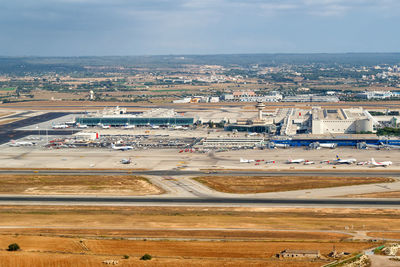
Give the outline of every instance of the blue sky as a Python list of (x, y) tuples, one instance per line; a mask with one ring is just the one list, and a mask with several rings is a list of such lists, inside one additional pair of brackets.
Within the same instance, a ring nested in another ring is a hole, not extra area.
[(360, 52), (400, 52), (400, 0), (205, 0), (33, 0), (4, 0), (0, 7), (0, 56), (22, 56), (26, 55), (49, 56), (124, 55), (195, 54), (257, 53)]

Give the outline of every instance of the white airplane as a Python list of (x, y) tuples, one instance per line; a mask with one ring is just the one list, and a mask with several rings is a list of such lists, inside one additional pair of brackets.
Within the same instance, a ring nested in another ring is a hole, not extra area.
[(336, 159), (334, 162), (336, 164), (351, 164), (356, 163), (357, 160), (353, 158), (347, 159), (340, 159), (338, 155), (337, 154)]
[(103, 129), (110, 129), (111, 126), (109, 125), (105, 125), (101, 124), (100, 127)]
[(116, 150), (127, 151), (127, 150), (131, 150), (134, 148), (131, 146), (115, 146), (115, 144), (112, 144), (112, 148)]
[(282, 144), (274, 143), (274, 147), (277, 148), (285, 148), (285, 149), (290, 147), (290, 145), (288, 144)]
[(337, 147), (337, 143), (321, 143), (320, 142), (319, 147), (324, 148), (328, 148), (333, 149)]
[(15, 142), (13, 139), (11, 142), (12, 143), (8, 145), (11, 147), (27, 146), (32, 146), (36, 145), (35, 143), (26, 141)]
[(154, 129), (158, 129), (161, 127), (157, 125), (151, 125), (151, 128)]
[(53, 125), (52, 128), (55, 129), (64, 129), (70, 127), (68, 125), (64, 124), (60, 124), (56, 125)]
[(371, 162), (374, 168), (375, 167), (386, 167), (390, 165), (392, 165), (392, 161), (376, 162), (374, 158), (371, 158)]
[(88, 125), (86, 125), (78, 123), (77, 126), (77, 128), (79, 128), (83, 129), (88, 128)]
[(314, 161), (312, 161), (306, 160), (304, 163), (304, 165), (310, 165), (315, 164)]
[(303, 159), (293, 159), (295, 160), (291, 159), (288, 159), (286, 163), (289, 164), (299, 164), (303, 162), (305, 162), (305, 160)]
[(119, 162), (122, 164), (130, 164), (131, 163), (131, 159), (130, 158), (128, 159), (123, 159)]
[(247, 134), (250, 136), (257, 136), (259, 134), (255, 132)]
[(123, 129), (134, 129), (135, 127), (135, 125), (127, 125), (123, 126)]
[(251, 163), (256, 161), (251, 159), (246, 159), (240, 158), (240, 163)]

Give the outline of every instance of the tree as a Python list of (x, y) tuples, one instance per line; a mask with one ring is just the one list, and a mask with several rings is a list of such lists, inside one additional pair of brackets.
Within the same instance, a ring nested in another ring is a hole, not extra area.
[(151, 260), (152, 258), (152, 256), (146, 253), (147, 254), (145, 254), (139, 259), (142, 260)]
[(8, 251), (15, 251), (20, 250), (20, 248), (18, 244), (17, 243), (13, 243), (8, 246)]

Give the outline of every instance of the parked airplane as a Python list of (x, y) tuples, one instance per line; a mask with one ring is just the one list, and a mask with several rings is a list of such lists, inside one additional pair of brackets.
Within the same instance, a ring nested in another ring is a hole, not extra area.
[(288, 159), (286, 163), (289, 164), (299, 164), (303, 162), (305, 162), (305, 160), (303, 159), (297, 159), (291, 160), (293, 159)]
[(35, 143), (26, 141), (15, 142), (14, 140), (11, 140), (11, 143), (8, 145), (11, 147), (28, 146), (32, 146), (36, 145)]
[(393, 164), (392, 163), (391, 161), (377, 162), (376, 162), (374, 158), (371, 158), (372, 165), (375, 167), (386, 167)]
[(135, 125), (130, 125), (126, 124), (128, 125), (123, 126), (123, 129), (134, 129), (135, 127)]
[(108, 125), (99, 124), (99, 126), (103, 129), (110, 129), (110, 127), (112, 126)]
[(157, 125), (151, 125), (151, 128), (154, 129), (158, 129), (161, 127)]
[(336, 159), (334, 162), (336, 164), (351, 164), (356, 163), (357, 160), (353, 158), (347, 159), (340, 159), (338, 155), (337, 154)]
[(131, 163), (131, 159), (130, 158), (128, 159), (123, 159), (120, 161), (122, 165), (123, 164), (130, 164)]
[(316, 164), (312, 161), (306, 160), (304, 163), (304, 165), (309, 165)]
[(80, 129), (88, 128), (88, 125), (80, 124), (78, 122), (77, 127), (78, 128), (82, 128)]
[(246, 159), (240, 158), (240, 163), (251, 163), (256, 161), (251, 159)]
[(115, 144), (112, 144), (112, 148), (116, 150), (127, 151), (127, 150), (131, 150), (134, 148), (131, 146), (115, 146)]
[(288, 144), (281, 144), (275, 143), (274, 146), (276, 148), (288, 148), (291, 146)]
[(321, 143), (320, 142), (319, 147), (324, 148), (328, 148), (333, 149), (337, 147), (337, 143)]
[(53, 125), (52, 128), (55, 129), (64, 129), (70, 127), (68, 125), (64, 124), (61, 124), (57, 125)]

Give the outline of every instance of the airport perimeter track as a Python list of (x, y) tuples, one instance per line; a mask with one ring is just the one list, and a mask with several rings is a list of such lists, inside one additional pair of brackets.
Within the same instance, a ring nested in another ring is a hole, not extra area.
[[(366, 199), (346, 198), (281, 198), (277, 197), (271, 198), (258, 197), (254, 193), (254, 197), (244, 196), (237, 194), (227, 197), (215, 196), (198, 191), (194, 188), (182, 188), (192, 193), (186, 196), (174, 196), (173, 194), (144, 196), (87, 196), (65, 195), (0, 195), (0, 205), (84, 205), (107, 206), (194, 206), (227, 207), (306, 207), (310, 208), (317, 207), (344, 208), (386, 208), (395, 209), (400, 208), (400, 199), (386, 199), (370, 198)], [(190, 171), (160, 170), (156, 171), (152, 170), (147, 171), (143, 170), (102, 170), (56, 169), (52, 170), (48, 169), (35, 170), (31, 169), (0, 169), (0, 174), (29, 174), (54, 175), (136, 175), (159, 176), (172, 176), (176, 177), (181, 176), (205, 175), (209, 176), (216, 175), (238, 176), (242, 175), (295, 176), (319, 175), (320, 176), (348, 176), (369, 177), (374, 176), (387, 177), (400, 176), (400, 172), (396, 171), (371, 171), (367, 172), (353, 171), (327, 171), (323, 172), (315, 171), (281, 171), (277, 172), (251, 171)], [(187, 187), (185, 184), (176, 184), (176, 186)]]

